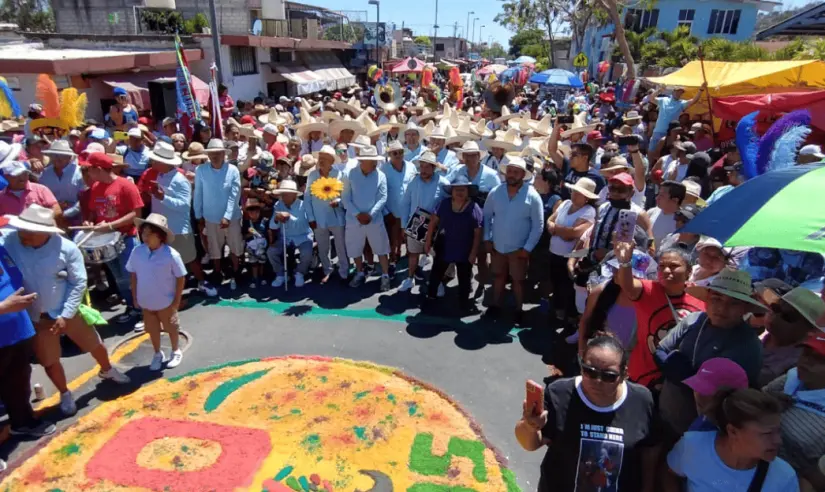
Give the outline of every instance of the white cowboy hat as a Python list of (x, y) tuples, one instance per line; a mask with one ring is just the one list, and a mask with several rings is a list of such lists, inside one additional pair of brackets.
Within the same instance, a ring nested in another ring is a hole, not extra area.
[(0, 124), (0, 132), (5, 132), (19, 129), (20, 125), (17, 121), (11, 120), (3, 120)]
[(548, 114), (536, 123), (535, 120), (531, 120), (534, 133), (541, 136), (547, 136), (551, 135), (552, 131), (552, 115)]
[(596, 183), (589, 178), (579, 178), (575, 184), (565, 183), (564, 184), (565, 187), (571, 190), (579, 193), (590, 199), (598, 199), (599, 195), (595, 192), (596, 188)]
[(0, 140), (0, 166), (8, 162), (16, 159), (22, 149), (21, 144), (17, 143), (10, 144), (4, 141)]
[(335, 120), (341, 119), (341, 114), (337, 112), (333, 111), (323, 111), (319, 119), (323, 122), (329, 123)]
[(325, 144), (316, 154), (316, 160), (320, 158), (320, 154), (324, 154), (333, 157), (334, 163), (338, 163), (339, 161), (338, 157), (334, 149), (331, 145)]
[(519, 135), (525, 137), (532, 137), (534, 133), (534, 129), (533, 120), (526, 117), (518, 117), (520, 118), (515, 118), (510, 121), (508, 128), (517, 130)]
[(641, 120), (642, 118), (638, 111), (633, 110), (629, 112), (623, 117), (623, 121), (628, 122), (626, 121), (633, 120)]
[(359, 154), (356, 158), (360, 161), (374, 161), (381, 162), (386, 159), (382, 156), (378, 156), (377, 150), (375, 146), (370, 145), (362, 148)]
[(495, 139), (483, 139), (481, 143), (488, 149), (495, 148), (499, 148), (504, 149), (506, 153), (517, 149), (521, 146), (522, 141), (518, 136), (518, 132), (513, 128), (509, 128), (506, 132), (500, 131), (495, 132)]
[(5, 218), (9, 219), (8, 226), (21, 230), (33, 232), (53, 234), (63, 234), (63, 230), (57, 227), (54, 217), (54, 211), (50, 208), (43, 207), (37, 204), (31, 204), (18, 216), (6, 215)]
[(295, 125), (294, 129), (298, 137), (304, 140), (308, 140), (310, 133), (318, 131), (327, 134), (330, 125), (322, 121), (319, 121), (309, 115), (311, 114), (303, 107), (300, 108), (301, 124)]
[(445, 125), (444, 130), (445, 146), (451, 145), (455, 143), (462, 143), (466, 141), (471, 139), (471, 137), (467, 135), (458, 135), (455, 129), (449, 125)]
[(547, 159), (546, 144), (550, 137), (544, 137), (540, 138), (532, 137), (529, 140), (527, 145), (522, 149), (521, 156), (524, 157), (538, 157), (542, 159)]
[(71, 157), (75, 157), (76, 155), (72, 150), (69, 142), (61, 139), (62, 140), (56, 140), (52, 143), (48, 149), (42, 150), (43, 154), (50, 155), (55, 155)]
[(421, 114), (415, 116), (414, 119), (420, 124), (428, 120), (436, 119), (440, 119), (441, 115), (440, 113), (433, 111), (426, 107), (425, 107)]
[(365, 135), (358, 135), (352, 142), (348, 144), (351, 147), (358, 149), (363, 149), (363, 148), (371, 145), (371, 139)]
[(768, 308), (752, 297), (753, 290), (751, 286), (751, 276), (747, 271), (741, 270), (731, 270), (726, 268), (717, 274), (707, 286), (690, 286), (685, 290), (690, 294), (702, 300), (706, 300), (708, 291), (714, 291), (724, 295), (750, 304), (758, 311), (762, 312), (767, 310)]
[(401, 150), (402, 152), (404, 149), (402, 144), (398, 139), (391, 141), (386, 147), (385, 151), (388, 152)]
[(427, 108), (424, 101), (423, 97), (418, 97), (417, 101), (415, 105), (409, 107), (408, 110), (411, 112), (419, 112), (423, 113)]
[(431, 140), (435, 139), (446, 140), (447, 136), (444, 127), (441, 125), (437, 126), (433, 126), (432, 129), (427, 132), (427, 137)]
[(364, 111), (360, 103), (354, 95), (348, 101), (340, 100), (335, 100), (330, 103), (331, 106), (336, 109), (343, 112), (347, 112), (357, 117)]
[(160, 140), (155, 143), (155, 145), (152, 150), (147, 153), (150, 160), (173, 166), (181, 166), (182, 160), (180, 156), (176, 155), (174, 147), (168, 143)]
[(501, 109), (501, 116), (493, 120), (493, 123), (500, 124), (509, 120), (513, 118), (520, 117), (520, 113), (511, 113), (511, 112), (508, 106), (504, 105)]
[(226, 153), (229, 151), (225, 147), (223, 141), (219, 139), (214, 138), (210, 139), (204, 151), (206, 154), (215, 153)]
[(421, 153), (418, 158), (414, 159), (413, 162), (417, 169), (421, 165), (419, 164), (424, 163), (429, 164), (440, 170), (446, 170), (446, 167), (437, 161), (436, 155), (432, 152), (428, 150)]
[(134, 221), (135, 226), (139, 228), (144, 224), (150, 224), (162, 230), (166, 233), (166, 243), (168, 244), (174, 242), (174, 234), (168, 226), (168, 222), (166, 217), (158, 213), (152, 213), (145, 219), (139, 218), (135, 218)]
[(276, 125), (286, 125), (289, 121), (285, 115), (280, 114), (276, 108), (272, 108), (267, 114), (261, 115), (258, 118), (259, 121), (264, 124), (270, 123)]
[(387, 129), (377, 126), (366, 110), (355, 120), (362, 124), (365, 130), (366, 137), (372, 137), (384, 133)]
[(396, 115), (394, 114), (393, 114), (388, 117), (388, 122), (381, 126), (386, 126), (390, 128), (387, 131), (392, 128), (397, 128), (400, 132), (405, 126), (405, 124), (401, 123), (399, 123)]
[(571, 128), (561, 133), (562, 138), (567, 138), (574, 134), (579, 133), (586, 133), (591, 131), (595, 129), (597, 125), (595, 124), (586, 124), (587, 113), (583, 111), (578, 114), (574, 116), (574, 121)]
[(407, 132), (414, 131), (419, 134), (420, 139), (424, 139), (426, 136), (424, 129), (418, 125), (415, 121), (410, 121), (403, 129), (403, 134), (406, 134)]
[(272, 192), (273, 195), (294, 194), (299, 197), (302, 196), (303, 193), (298, 190), (297, 183), (290, 179), (283, 179), (279, 184), (277, 189)]
[(305, 154), (296, 162), (293, 171), (296, 176), (307, 177), (311, 171), (315, 169), (317, 162), (315, 157), (311, 154)]
[(349, 115), (345, 115), (342, 119), (338, 119), (331, 122), (329, 128), (330, 136), (336, 141), (338, 141), (340, 136), (340, 132), (346, 129), (352, 130), (357, 135), (362, 135), (366, 133), (364, 126), (360, 121), (354, 120)]
[(481, 152), (477, 142), (472, 140), (463, 142), (465, 143), (459, 148), (455, 151), (460, 154), (467, 153), (476, 153), (480, 154)]
[(524, 181), (527, 181), (531, 179), (533, 175), (532, 172), (527, 169), (527, 163), (522, 157), (518, 156), (513, 156), (507, 155), (503, 160), (500, 166), (500, 171), (503, 175), (506, 171), (506, 168), (510, 167), (514, 167), (523, 170), (525, 174)]
[(471, 125), (470, 132), (471, 135), (476, 138), (490, 138), (494, 136), (494, 132), (486, 126), (487, 124), (486, 120), (483, 118), (477, 122), (473, 125)]

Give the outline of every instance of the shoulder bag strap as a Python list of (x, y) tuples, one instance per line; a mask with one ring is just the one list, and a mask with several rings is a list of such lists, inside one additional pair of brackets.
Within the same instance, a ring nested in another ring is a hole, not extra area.
[(746, 492), (759, 492), (761, 491), (767, 475), (770, 464), (768, 461), (760, 460), (756, 468), (756, 471), (752, 480)]

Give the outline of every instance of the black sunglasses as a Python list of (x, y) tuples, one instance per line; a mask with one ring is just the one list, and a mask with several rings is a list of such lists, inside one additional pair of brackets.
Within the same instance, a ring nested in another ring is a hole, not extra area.
[(603, 370), (589, 365), (583, 362), (580, 357), (579, 362), (582, 374), (588, 378), (602, 381), (606, 383), (614, 383), (618, 381), (621, 376), (618, 372), (607, 370)]

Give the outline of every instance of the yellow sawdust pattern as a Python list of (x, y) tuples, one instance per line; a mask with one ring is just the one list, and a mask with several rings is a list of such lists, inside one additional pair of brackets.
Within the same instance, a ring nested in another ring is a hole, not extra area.
[(177, 437), (167, 437), (162, 439), (154, 440), (143, 448), (138, 455), (137, 463), (144, 468), (168, 471), (187, 472), (200, 470), (214, 464), (221, 454), (222, 448), (219, 443), (200, 439)]

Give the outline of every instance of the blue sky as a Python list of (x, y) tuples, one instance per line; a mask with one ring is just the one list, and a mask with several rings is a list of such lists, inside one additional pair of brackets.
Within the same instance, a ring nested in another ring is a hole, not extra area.
[[(480, 25), (486, 25), (480, 33), (484, 41), (488, 41), (488, 36), (492, 36), (492, 41), (499, 41), (506, 49), (513, 33), (494, 22), (494, 18), (501, 10), (501, 2), (497, 0), (438, 0), (438, 15), (439, 35), (453, 36), (454, 24), (458, 23), (458, 37), (464, 37), (464, 29), (469, 11), (474, 11), (475, 15), (470, 15), (470, 29), (472, 30), (473, 17), (479, 18), (475, 23), (475, 34), (474, 41), (478, 40)], [(435, 0), (382, 0), (380, 7), (381, 22), (394, 23), (399, 30), (403, 22), (417, 34), (432, 35), (435, 18)], [(360, 11), (361, 16), (366, 14), (371, 22), (375, 21), (376, 9), (365, 0), (301, 0), (306, 3), (335, 10), (350, 11)]]

